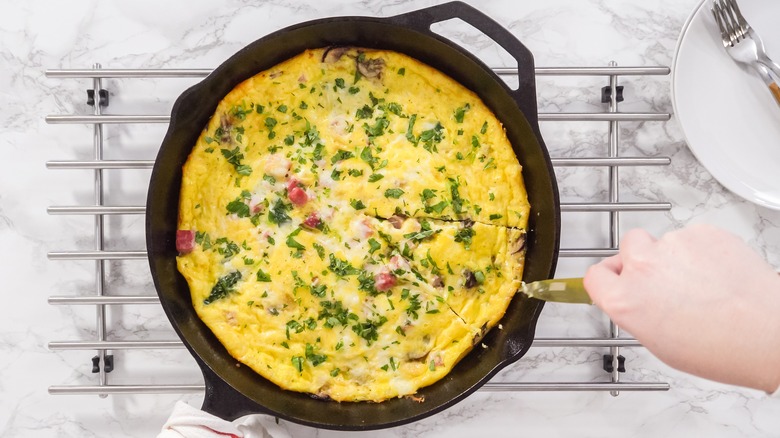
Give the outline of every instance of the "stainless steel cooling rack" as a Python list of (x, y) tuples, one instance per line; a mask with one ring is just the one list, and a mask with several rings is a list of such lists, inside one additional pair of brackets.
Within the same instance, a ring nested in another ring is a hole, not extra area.
[[(48, 78), (91, 80), (88, 102), (93, 109), (92, 114), (69, 114), (47, 115), (46, 122), (53, 124), (87, 124), (93, 126), (94, 159), (75, 161), (47, 161), (47, 169), (86, 169), (94, 171), (94, 205), (50, 206), (47, 213), (54, 215), (94, 215), (94, 248), (49, 252), (49, 259), (58, 261), (91, 260), (95, 262), (95, 290), (80, 296), (51, 296), (48, 301), (52, 305), (87, 305), (96, 307), (95, 339), (55, 341), (48, 343), (49, 350), (69, 350), (98, 351), (92, 359), (93, 372), (97, 375), (97, 383), (92, 385), (56, 385), (48, 387), (51, 394), (95, 394), (104, 397), (110, 394), (161, 394), (199, 392), (205, 391), (203, 383), (125, 384), (110, 384), (108, 376), (114, 365), (111, 351), (143, 349), (176, 349), (185, 347), (178, 339), (157, 341), (143, 340), (108, 340), (106, 336), (106, 305), (160, 305), (157, 295), (112, 296), (106, 293), (105, 261), (116, 260), (146, 259), (146, 253), (144, 249), (105, 250), (104, 218), (108, 215), (144, 215), (144, 206), (129, 205), (113, 206), (104, 205), (104, 172), (116, 169), (149, 169), (154, 165), (152, 160), (107, 160), (102, 157), (106, 143), (103, 132), (104, 124), (168, 123), (170, 116), (158, 114), (103, 114), (103, 107), (107, 106), (109, 94), (103, 87), (103, 78), (126, 79), (202, 78), (209, 74), (211, 69), (104, 69), (97, 63), (90, 69), (58, 69), (45, 71)], [(608, 245), (596, 248), (562, 248), (560, 257), (605, 257), (615, 254), (618, 246), (621, 212), (669, 211), (672, 205), (667, 202), (621, 202), (618, 175), (621, 167), (636, 166), (664, 166), (672, 163), (669, 157), (633, 157), (619, 156), (619, 122), (650, 121), (663, 122), (670, 119), (670, 114), (650, 112), (618, 112), (623, 89), (617, 82), (621, 76), (669, 75), (669, 67), (619, 67), (613, 63), (606, 67), (584, 67), (536, 68), (536, 74), (543, 76), (600, 76), (608, 79), (608, 83), (601, 91), (605, 111), (589, 113), (539, 112), (540, 122), (593, 121), (608, 122), (609, 147), (606, 155), (593, 158), (553, 157), (552, 162), (555, 167), (608, 167), (608, 201), (596, 203), (562, 203), (562, 214), (573, 212), (607, 212), (609, 224)], [(532, 346), (536, 348), (563, 347), (604, 349), (605, 380), (601, 382), (525, 382), (487, 383), (481, 391), (608, 391), (614, 396), (621, 391), (661, 391), (670, 389), (666, 382), (636, 382), (620, 381), (624, 363), (619, 349), (626, 347), (642, 347), (635, 339), (620, 337), (619, 327), (610, 322), (610, 336), (593, 338), (537, 338)], [(516, 69), (493, 68), (498, 75), (517, 75)]]

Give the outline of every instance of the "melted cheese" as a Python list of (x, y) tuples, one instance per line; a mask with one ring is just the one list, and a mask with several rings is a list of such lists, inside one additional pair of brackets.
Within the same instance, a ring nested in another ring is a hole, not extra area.
[(529, 209), (520, 167), (500, 123), (476, 95), (439, 72), (400, 53), (359, 49), (323, 51), (313, 49), (246, 80), (223, 99), (183, 168), (179, 229), (197, 231), (194, 251), (178, 256), (178, 268), (187, 280), (196, 312), (234, 357), (280, 387), (342, 401), (378, 401), (412, 394), (444, 377), (486, 332), (498, 323), (519, 286), (522, 277), (525, 231)]

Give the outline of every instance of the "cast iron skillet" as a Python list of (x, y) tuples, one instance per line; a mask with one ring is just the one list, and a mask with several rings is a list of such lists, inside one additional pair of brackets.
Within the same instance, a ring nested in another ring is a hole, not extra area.
[[(222, 98), (242, 81), (310, 48), (344, 45), (395, 50), (411, 56), (445, 73), (479, 95), (503, 123), (523, 169), (523, 174), (532, 208), (528, 233), (524, 281), (552, 278), (558, 255), (560, 217), (557, 187), (549, 157), (538, 129), (533, 56), (513, 35), (479, 11), (461, 2), (452, 2), (389, 18), (343, 17), (315, 20), (286, 28), (255, 41), (231, 57), (200, 83), (185, 91), (174, 104), (169, 128), (160, 148), (151, 177), (146, 210), (147, 249), (153, 279), (164, 309), (174, 328), (203, 371), (206, 389), (203, 409), (225, 419), (233, 419), (249, 413), (264, 413), (315, 427), (345, 430), (366, 430), (396, 426), (424, 418), (455, 404), (476, 390), (504, 367), (522, 357), (531, 345), (543, 302), (517, 294), (501, 322), (503, 330), (492, 329), (482, 341), (488, 348), (476, 347), (442, 380), (419, 391), (425, 402), (400, 397), (380, 403), (341, 403), (319, 400), (304, 394), (282, 390), (245, 366), (240, 367), (198, 317), (192, 305), (187, 283), (177, 270), (175, 241), (182, 167), (198, 137)], [(431, 31), (431, 24), (456, 17), (476, 27), (509, 52), (517, 60), (519, 88), (513, 91), (485, 65), (466, 50)]]

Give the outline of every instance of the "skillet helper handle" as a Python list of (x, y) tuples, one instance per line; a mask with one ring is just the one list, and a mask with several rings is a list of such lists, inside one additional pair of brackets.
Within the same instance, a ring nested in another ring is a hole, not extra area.
[(206, 365), (198, 361), (204, 377), (205, 385), (205, 396), (201, 410), (221, 418), (228, 421), (232, 421), (240, 417), (251, 414), (272, 414), (264, 408), (246, 397), (234, 389), (227, 383), (220, 378)]
[(533, 55), (514, 35), (494, 20), (477, 9), (460, 1), (453, 1), (418, 10), (388, 18), (390, 22), (405, 26), (439, 39), (445, 38), (429, 29), (433, 24), (455, 18), (459, 19), (471, 25), (479, 30), (508, 52), (517, 62), (518, 76), (518, 89), (512, 90), (503, 81), (499, 81), (513, 98), (529, 121), (536, 121), (538, 116), (535, 86), (535, 69)]

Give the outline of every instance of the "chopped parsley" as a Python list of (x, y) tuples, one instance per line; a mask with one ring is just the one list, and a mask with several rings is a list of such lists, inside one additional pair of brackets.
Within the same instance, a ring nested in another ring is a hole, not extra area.
[(458, 180), (451, 178), (447, 178), (450, 184), (451, 204), (453, 209), (456, 214), (459, 214), (463, 212), (463, 201), (459, 194), (458, 187), (459, 189), (460, 184)]
[(405, 192), (402, 189), (398, 188), (392, 188), (394, 189), (389, 189), (385, 190), (384, 195), (387, 198), (399, 199)]
[(315, 354), (313, 345), (307, 343), (305, 349), (305, 355), (307, 360), (312, 363), (313, 366), (317, 366), (326, 361), (327, 360), (327, 356), (323, 354)]
[(241, 278), (242, 276), (239, 271), (234, 271), (218, 279), (216, 284), (212, 289), (208, 298), (204, 299), (204, 304), (208, 305), (215, 301), (226, 297), (229, 293), (234, 292), (234, 287)]
[(324, 260), (324, 255), (325, 251), (323, 246), (315, 242), (315, 243), (312, 244), (316, 251), (318, 255), (321, 260)]
[(388, 321), (386, 317), (382, 315), (378, 319), (374, 320), (369, 319), (364, 322), (358, 322), (351, 327), (356, 334), (366, 340), (369, 346), (375, 341), (378, 340), (378, 328)]
[(374, 173), (369, 176), (368, 181), (369, 182), (371, 183), (374, 182), (381, 180), (384, 176), (385, 175)]
[(341, 161), (354, 157), (354, 153), (350, 151), (340, 150), (331, 158), (331, 164), (334, 164)]
[(195, 236), (195, 243), (201, 245), (203, 250), (207, 250), (211, 248), (212, 244), (209, 236), (206, 232), (196, 231)]
[(232, 150), (226, 149), (221, 149), (221, 153), (227, 160), (235, 169), (238, 174), (246, 176), (251, 175), (252, 171), (251, 166), (245, 165), (240, 162), (245, 157), (240, 151), (238, 146)]
[(251, 108), (247, 109), (244, 108), (243, 104), (241, 105), (237, 105), (232, 107), (230, 111), (231, 114), (236, 118), (240, 120), (244, 120), (245, 119), (247, 114), (251, 113), (253, 111)]
[(362, 200), (351, 199), (350, 201), (350, 205), (356, 210), (361, 210), (366, 208), (366, 207), (362, 201)]
[(465, 104), (465, 105), (456, 109), (454, 113), (454, 117), (457, 123), (462, 123), (464, 119), (465, 114), (470, 108), (469, 102)]
[(437, 146), (443, 139), (443, 126), (438, 121), (435, 126), (431, 129), (423, 131), (420, 135), (419, 141), (423, 142), (423, 148), (430, 152), (438, 152)]
[(358, 289), (367, 292), (371, 296), (375, 296), (379, 293), (376, 288), (375, 283), (375, 279), (371, 274), (364, 270), (360, 270), (358, 277)]
[(472, 238), (476, 233), (472, 227), (464, 227), (456, 232), (454, 240), (456, 242), (463, 243), (465, 249), (469, 250), (472, 243)]
[(403, 237), (415, 242), (418, 242), (426, 239), (435, 234), (438, 234), (442, 230), (434, 230), (431, 226), (429, 221), (423, 220), (421, 222), (421, 230), (418, 232), (409, 233), (404, 235)]
[(305, 246), (304, 246), (295, 240), (294, 237), (298, 235), (300, 233), (301, 229), (302, 228), (297, 228), (297, 229), (288, 235), (286, 241), (286, 245), (289, 247), (300, 251), (305, 250)]
[(356, 119), (358, 120), (365, 119), (369, 119), (373, 117), (373, 108), (367, 105), (362, 106), (364, 107), (358, 109), (356, 112)]
[(225, 237), (221, 237), (214, 242), (217, 247), (217, 252), (225, 257), (225, 259), (229, 259), (240, 252), (239, 246), (234, 242), (229, 240)]
[(329, 259), (330, 263), (328, 267), (329, 270), (335, 273), (339, 276), (342, 277), (350, 275), (356, 275), (361, 271), (354, 267), (348, 262), (344, 260), (338, 259), (333, 253), (329, 254)]
[(241, 195), (226, 205), (227, 214), (236, 214), (239, 218), (246, 217), (250, 217), (250, 209), (245, 200), (252, 195), (246, 196), (244, 195), (249, 195), (249, 192), (243, 191)]
[(259, 269), (257, 273), (257, 281), (260, 282), (271, 282), (271, 278), (269, 274), (265, 273), (262, 269)]
[(393, 102), (387, 104), (386, 108), (388, 112), (392, 113), (398, 116), (402, 116), (402, 108), (400, 104)]
[(499, 214), (491, 214), (489, 217), (490, 220), (495, 220), (499, 219), (503, 217), (503, 215)]
[(405, 74), (405, 68), (403, 67), (399, 69), (397, 73), (398, 73), (398, 75), (404, 76)]
[(280, 225), (291, 220), (291, 219), (287, 212), (292, 210), (292, 206), (283, 202), (280, 197), (274, 204), (269, 211), (269, 221), (275, 224)]
[(414, 135), (413, 130), (415, 122), (416, 122), (417, 114), (413, 114), (410, 118), (408, 123), (406, 135), (407, 140), (416, 146), (418, 143), (418, 138)]
[(358, 315), (351, 313), (347, 309), (343, 307), (343, 303), (340, 301), (328, 301), (327, 300), (319, 302), (321, 308), (318, 315), (318, 320), (325, 320), (323, 326), (327, 328), (332, 328), (339, 325), (343, 326), (347, 326), (350, 320), (358, 320)]
[(381, 248), (381, 244), (373, 238), (368, 239), (369, 249), (369, 253), (372, 254)]
[(369, 139), (380, 136), (384, 135), (385, 129), (389, 126), (389, 122), (386, 117), (378, 117), (375, 121), (374, 125), (372, 127), (366, 123), (364, 123), (363, 127), (366, 133), (369, 137)]
[(300, 373), (302, 373), (303, 367), (304, 358), (301, 356), (293, 356), (292, 359), (292, 363), (296, 370)]

